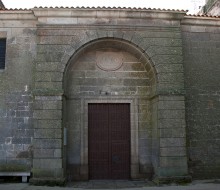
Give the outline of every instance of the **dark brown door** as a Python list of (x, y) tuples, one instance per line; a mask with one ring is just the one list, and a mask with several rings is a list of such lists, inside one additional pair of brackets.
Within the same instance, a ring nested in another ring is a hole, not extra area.
[(88, 119), (89, 142), (89, 179), (130, 179), (130, 104), (89, 104), (88, 111), (89, 115)]

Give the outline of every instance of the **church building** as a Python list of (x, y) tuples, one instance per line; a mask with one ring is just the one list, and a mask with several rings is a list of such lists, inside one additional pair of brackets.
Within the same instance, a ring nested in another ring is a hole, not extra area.
[(23, 177), (30, 176), (30, 182), (35, 183), (54, 181), (58, 184), (65, 181), (84, 180), (116, 180), (121, 179), (125, 180), (142, 179), (154, 180), (160, 183), (195, 179), (220, 178), (220, 37), (220, 0), (215, 1), (209, 0), (200, 15), (190, 15), (184, 10), (154, 9), (149, 8), (97, 7), (37, 7), (30, 9), (8, 9), (0, 2), (0, 175), (18, 173)]

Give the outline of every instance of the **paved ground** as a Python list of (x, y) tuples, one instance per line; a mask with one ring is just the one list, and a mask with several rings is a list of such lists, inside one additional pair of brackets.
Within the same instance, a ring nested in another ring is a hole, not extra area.
[(190, 184), (182, 186), (173, 184), (169, 185), (164, 185), (159, 187), (157, 186), (153, 186), (154, 184), (146, 182), (124, 181), (98, 181), (82, 182), (70, 184), (67, 185), (67, 187), (58, 187), (36, 186), (32, 186), (28, 184), (16, 183), (0, 183), (0, 190), (74, 190), (96, 189), (101, 190), (105, 189), (112, 190), (118, 189), (123, 190), (220, 190), (220, 180), (208, 180), (204, 181), (194, 181)]

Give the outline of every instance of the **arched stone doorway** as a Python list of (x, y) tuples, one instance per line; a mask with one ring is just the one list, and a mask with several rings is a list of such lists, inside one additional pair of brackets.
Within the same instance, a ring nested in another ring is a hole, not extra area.
[[(96, 10), (96, 14), (106, 12), (106, 17), (116, 21), (110, 23), (108, 18), (102, 23), (96, 15), (92, 22), (82, 13), (95, 10), (77, 10), (78, 18), (85, 21), (76, 24), (72, 23), (73, 16), (70, 24), (63, 25), (61, 21), (65, 17), (70, 18), (71, 9), (64, 9), (62, 13), (62, 18), (59, 23), (51, 25), (51, 19), (44, 19), (49, 25), (40, 24), (37, 28), (37, 43), (36, 66), (34, 81), (34, 108), (33, 112), (34, 122), (33, 161), (33, 178), (37, 179), (41, 178), (45, 180), (49, 178), (63, 181), (67, 174), (70, 179), (88, 179), (89, 174), (88, 163), (89, 145), (88, 141), (89, 133), (88, 122), (89, 104), (129, 104), (130, 118), (130, 178), (148, 177), (153, 174), (157, 181), (180, 179), (187, 177), (188, 173), (186, 148), (185, 97), (183, 61), (181, 31), (179, 27), (180, 20), (185, 13), (181, 12), (177, 14), (172, 11), (165, 14), (159, 11), (153, 15), (151, 10), (139, 10), (132, 16), (129, 10), (120, 10), (123, 16), (112, 18), (112, 10)], [(131, 63), (132, 70), (123, 70), (125, 63), (123, 57), (134, 59), (139, 65)], [(86, 65), (86, 60), (80, 63), (81, 59), (89, 58), (92, 50), (96, 60)], [(113, 57), (107, 61), (107, 66), (99, 61), (106, 57)], [(134, 76), (134, 72), (138, 73), (143, 72), (143, 76)], [(84, 69), (91, 66), (97, 70)], [(115, 64), (109, 66), (112, 58)], [(115, 55), (119, 58), (114, 61), (114, 56), (109, 55)], [(140, 66), (142, 70), (134, 70)], [(53, 16), (53, 10), (49, 16)], [(142, 80), (144, 84), (140, 85)]]
[[(152, 160), (152, 111), (150, 98), (154, 96), (156, 79), (154, 70), (150, 63), (146, 55), (133, 45), (124, 41), (107, 38), (92, 42), (83, 47), (73, 56), (69, 62), (64, 75), (64, 92), (65, 96), (64, 103), (64, 125), (67, 130), (66, 165), (68, 178), (72, 180), (77, 180), (94, 179), (91, 176), (91, 167), (88, 166), (91, 164), (89, 153), (91, 148), (89, 138), (90, 125), (88, 117), (90, 106), (94, 104), (99, 105), (120, 105), (125, 104), (129, 105), (129, 158), (129, 171), (128, 178), (134, 179), (151, 177), (153, 173)], [(111, 165), (111, 159), (109, 159), (109, 165)]]

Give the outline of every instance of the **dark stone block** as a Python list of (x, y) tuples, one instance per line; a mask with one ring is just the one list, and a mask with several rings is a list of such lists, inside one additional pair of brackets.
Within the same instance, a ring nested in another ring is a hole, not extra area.
[(30, 144), (31, 142), (31, 138), (12, 138), (12, 144)]
[(33, 117), (33, 112), (31, 111), (16, 111), (16, 117)]

